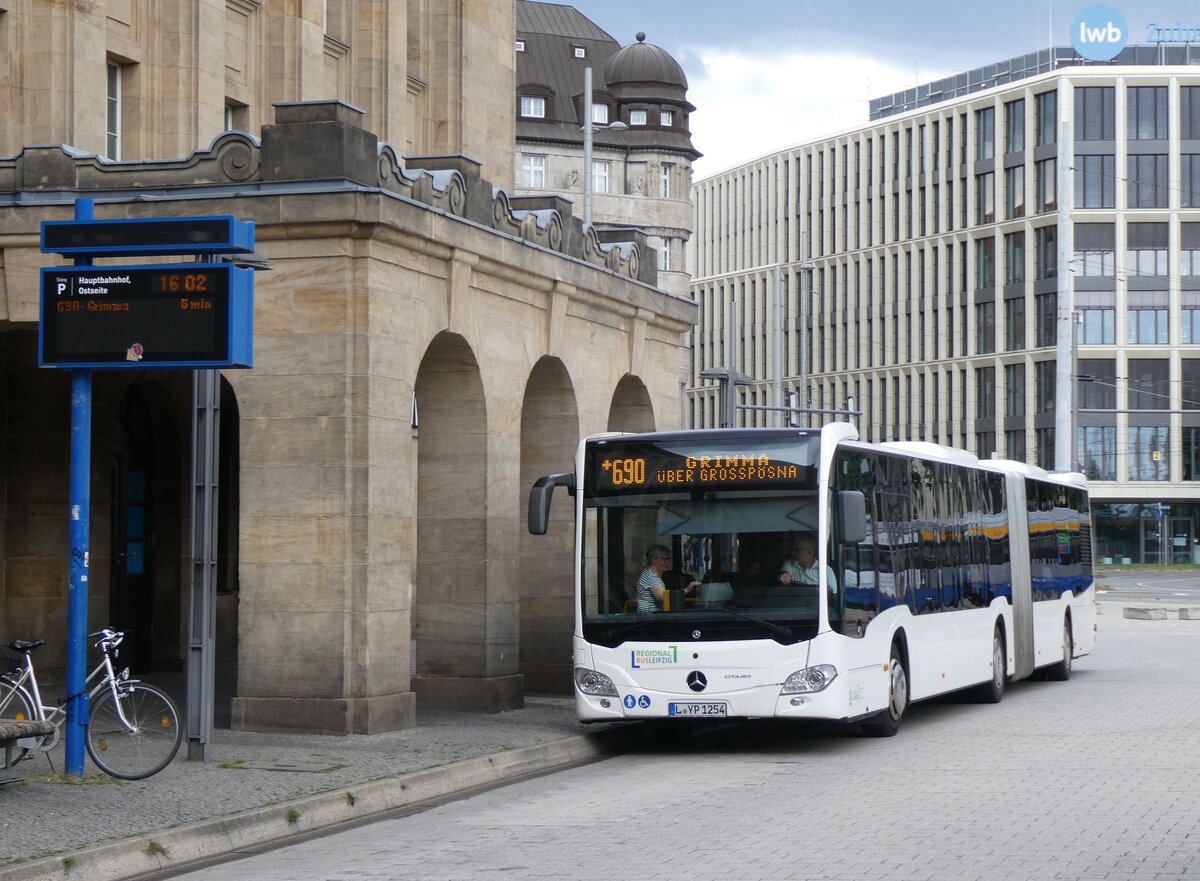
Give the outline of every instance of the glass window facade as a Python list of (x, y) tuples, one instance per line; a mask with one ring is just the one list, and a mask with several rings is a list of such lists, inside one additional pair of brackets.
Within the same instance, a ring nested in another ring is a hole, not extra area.
[(1165, 140), (1168, 136), (1168, 90), (1166, 86), (1129, 87), (1126, 92), (1127, 112), (1127, 137), (1131, 140)]
[[(1168, 169), (1168, 156), (1154, 154), (1152, 155), (1133, 155), (1128, 157), (1127, 201), (1130, 208), (1169, 208)], [(1112, 207), (1110, 206), (1084, 206), (1088, 207)]]
[(1005, 351), (1015, 351), (1025, 348), (1025, 297), (1020, 297), (1005, 300)]
[(1128, 381), (1128, 408), (1132, 410), (1164, 410), (1170, 407), (1169, 361), (1165, 359), (1140, 359), (1130, 358), (1127, 363)]
[(1050, 91), (1035, 95), (1035, 115), (1036, 137), (1035, 142), (1038, 147), (1057, 143), (1057, 91)]
[(1083, 87), (1075, 90), (1075, 137), (1077, 141), (1110, 141), (1115, 139), (1115, 88), (1111, 86), (1102, 87)]
[(1080, 344), (1091, 345), (1111, 345), (1115, 343), (1115, 307), (1089, 307), (1078, 310), (1081, 314), (1081, 320), (1077, 325), (1077, 340)]
[(976, 148), (975, 157), (977, 161), (993, 158), (995, 154), (995, 108), (985, 108), (977, 111), (975, 116), (976, 128)]
[(1132, 426), (1127, 429), (1128, 457), (1127, 479), (1133, 481), (1168, 481), (1169, 448), (1168, 443), (1169, 431), (1167, 426)]
[(1164, 345), (1168, 343), (1167, 322), (1168, 312), (1167, 308), (1138, 308), (1129, 310), (1127, 321), (1128, 337), (1127, 342), (1132, 345), (1138, 344), (1145, 345), (1151, 344)]
[(1036, 162), (1035, 167), (1035, 186), (1036, 190), (1034, 208), (1035, 213), (1044, 213), (1056, 210), (1057, 200), (1057, 164), (1056, 159), (1050, 158)]
[(1111, 155), (1080, 155), (1075, 157), (1075, 208), (1115, 208), (1115, 157)]
[(1025, 216), (1025, 168), (1022, 164), (1005, 169), (1005, 219), (1015, 219)]
[(1022, 98), (1005, 104), (1005, 153), (1010, 154), (1025, 151), (1025, 102)]

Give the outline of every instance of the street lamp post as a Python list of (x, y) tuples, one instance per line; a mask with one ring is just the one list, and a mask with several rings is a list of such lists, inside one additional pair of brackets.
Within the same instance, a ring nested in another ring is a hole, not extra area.
[[(593, 136), (596, 126), (593, 117), (593, 84), (592, 69), (589, 63), (584, 69), (584, 79), (583, 124), (580, 128), (584, 135), (583, 180), (583, 227), (585, 231), (592, 226), (593, 170), (592, 166), (593, 144)], [(611, 131), (624, 131), (629, 127), (618, 119), (604, 127)]]
[(583, 129), (584, 133), (583, 184), (583, 227), (585, 231), (591, 227), (592, 207), (592, 161), (594, 124), (592, 115), (593, 91), (592, 69), (589, 63), (584, 70), (584, 101), (583, 114), (584, 118)]

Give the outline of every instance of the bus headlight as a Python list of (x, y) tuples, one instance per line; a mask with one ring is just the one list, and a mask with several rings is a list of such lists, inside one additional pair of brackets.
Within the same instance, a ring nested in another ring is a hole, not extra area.
[(615, 697), (619, 696), (613, 681), (607, 675), (585, 668), (575, 668), (574, 673), (576, 685), (582, 693), (589, 695), (599, 695)]
[(812, 693), (824, 690), (837, 676), (836, 668), (832, 665), (825, 664), (806, 668), (795, 672), (788, 677), (783, 684), (780, 694)]

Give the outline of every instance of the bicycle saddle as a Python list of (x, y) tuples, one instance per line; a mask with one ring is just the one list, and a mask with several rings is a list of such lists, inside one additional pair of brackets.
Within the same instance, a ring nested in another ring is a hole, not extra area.
[(45, 644), (45, 640), (25, 641), (27, 640), (14, 640), (8, 646), (13, 650), (22, 653), (27, 653)]

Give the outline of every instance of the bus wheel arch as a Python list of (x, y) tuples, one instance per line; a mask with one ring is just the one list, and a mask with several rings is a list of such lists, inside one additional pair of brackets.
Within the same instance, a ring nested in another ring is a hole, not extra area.
[(911, 682), (907, 642), (904, 630), (898, 630), (893, 637), (889, 654), (887, 707), (863, 723), (863, 729), (869, 736), (880, 737), (891, 737), (897, 733), (910, 704)]
[(1068, 607), (1064, 615), (1063, 632), (1063, 655), (1060, 661), (1046, 668), (1046, 679), (1053, 681), (1067, 681), (1071, 677), (1074, 643), (1071, 611)]

